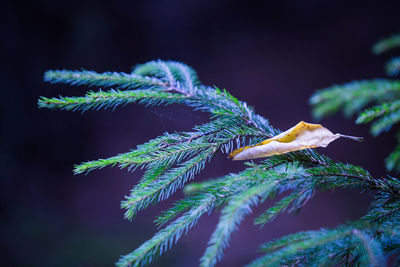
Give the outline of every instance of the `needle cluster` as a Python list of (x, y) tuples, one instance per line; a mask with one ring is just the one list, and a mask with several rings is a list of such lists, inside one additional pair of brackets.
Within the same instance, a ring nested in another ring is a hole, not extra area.
[[(286, 195), (254, 219), (254, 224), (263, 226), (285, 212), (291, 213), (299, 210), (311, 199), (316, 191), (343, 188), (355, 190), (369, 190), (376, 194), (376, 200), (372, 203), (370, 211), (363, 218), (332, 229), (322, 229), (294, 234), (260, 245), (260, 257), (249, 263), (249, 266), (273, 266), (294, 265), (298, 266), (349, 265), (383, 266), (388, 256), (400, 250), (400, 228), (398, 221), (400, 214), (400, 181), (394, 177), (373, 178), (366, 169), (353, 165), (337, 162), (310, 149), (269, 157), (257, 163), (247, 162), (243, 171), (197, 183), (190, 183), (212, 158), (217, 153), (229, 154), (235, 148), (255, 144), (280, 132), (269, 124), (268, 120), (259, 115), (244, 102), (237, 99), (225, 90), (200, 84), (194, 70), (182, 63), (157, 60), (137, 66), (132, 73), (98, 73), (91, 71), (47, 71), (44, 80), (51, 83), (62, 83), (100, 88), (81, 97), (59, 97), (53, 98), (41, 97), (38, 103), (41, 108), (87, 111), (91, 109), (114, 108), (135, 102), (150, 105), (183, 104), (209, 114), (210, 120), (205, 124), (194, 126), (192, 131), (184, 132), (165, 133), (127, 152), (108, 158), (89, 161), (76, 165), (73, 171), (77, 174), (87, 173), (108, 166), (116, 166), (133, 171), (138, 168), (146, 169), (143, 176), (121, 203), (126, 218), (131, 220), (150, 205), (161, 201), (183, 188), (186, 196), (160, 215), (154, 221), (159, 230), (154, 236), (137, 248), (119, 259), (116, 266), (143, 266), (153, 261), (168, 250), (198, 222), (199, 218), (212, 212), (220, 212), (220, 218), (200, 260), (200, 266), (213, 266), (223, 258), (224, 252), (229, 246), (231, 236), (254, 207), (283, 194)], [(386, 92), (397, 94), (400, 90), (399, 82), (378, 80), (354, 85), (356, 87), (377, 86)], [(386, 93), (382, 93), (382, 99), (386, 99)], [(396, 109), (393, 102), (390, 109)]]

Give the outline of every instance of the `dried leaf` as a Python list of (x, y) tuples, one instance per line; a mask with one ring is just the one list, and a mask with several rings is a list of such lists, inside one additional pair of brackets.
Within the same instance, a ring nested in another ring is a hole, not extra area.
[(313, 124), (302, 121), (297, 124), (297, 125), (282, 133), (271, 138), (265, 140), (258, 144), (237, 149), (230, 153), (229, 158), (236, 160), (245, 160), (271, 156), (274, 155), (283, 154), (294, 151), (308, 148), (325, 147), (330, 143), (340, 137), (350, 138), (354, 140), (361, 141), (363, 137), (357, 137), (338, 134), (333, 134), (331, 131), (319, 124)]

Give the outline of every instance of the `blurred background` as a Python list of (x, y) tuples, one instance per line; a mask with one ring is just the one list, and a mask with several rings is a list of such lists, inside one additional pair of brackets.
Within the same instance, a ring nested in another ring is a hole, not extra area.
[[(207, 121), (206, 115), (181, 106), (146, 108), (140, 105), (131, 105), (112, 111), (87, 112), (83, 114), (63, 111), (38, 110), (37, 103), (38, 96), (78, 96), (93, 88), (45, 84), (41, 78), (47, 69), (80, 69), (129, 72), (134, 65), (156, 59), (181, 61), (195, 68), (203, 84), (225, 88), (237, 97), (253, 106), (277, 128), (285, 130), (302, 120), (313, 123), (308, 98), (317, 89), (354, 80), (385, 77), (383, 65), (388, 57), (371, 55), (371, 46), (376, 41), (399, 30), (400, 1), (262, 1), (197, 0), (193, 1), (164, 0), (154, 1), (19, 1), (4, 1), (0, 10), (2, 99), (0, 107), (0, 165), (0, 250), (2, 266), (112, 266), (119, 256), (130, 252), (157, 232), (151, 220), (183, 195), (180, 191), (170, 199), (141, 213), (133, 223), (124, 219), (119, 203), (141, 176), (141, 172), (130, 173), (116, 168), (107, 168), (86, 175), (73, 176), (72, 169), (74, 164), (124, 152), (167, 131), (190, 130), (194, 125)], [(220, 266), (242, 266), (258, 255), (257, 248), (262, 242), (298, 231), (332, 227), (363, 215), (372, 197), (366, 193), (339, 191), (318, 193), (299, 214), (285, 215), (261, 229), (252, 225), (254, 217), (268, 207), (269, 202), (256, 209), (235, 234)], [(325, 126), (335, 132), (365, 137), (366, 141), (361, 143), (340, 139), (327, 148), (317, 150), (337, 160), (363, 166), (376, 176), (387, 175), (382, 161), (395, 145), (393, 131), (374, 139), (368, 132), (368, 126), (354, 124), (354, 120), (337, 115), (322, 121)], [(218, 212), (206, 217), (169, 252), (150, 266), (196, 266), (218, 219)], [(244, 163), (228, 161), (225, 155), (219, 155), (195, 180), (199, 181), (242, 170)]]

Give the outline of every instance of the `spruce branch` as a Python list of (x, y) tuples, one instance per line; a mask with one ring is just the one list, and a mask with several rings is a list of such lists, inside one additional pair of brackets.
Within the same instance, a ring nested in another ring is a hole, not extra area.
[[(132, 219), (142, 210), (167, 198), (182, 187), (187, 195), (157, 217), (154, 222), (160, 229), (154, 236), (132, 252), (120, 258), (117, 266), (141, 266), (146, 265), (165, 252), (185, 233), (195, 225), (200, 217), (217, 209), (221, 209), (220, 219), (201, 260), (201, 266), (213, 266), (223, 257), (223, 252), (229, 245), (230, 237), (254, 206), (262, 203), (268, 198), (285, 196), (256, 218), (255, 225), (262, 225), (271, 221), (284, 212), (292, 212), (301, 209), (312, 197), (317, 190), (328, 190), (340, 187), (356, 190), (369, 190), (377, 195), (367, 214), (359, 220), (333, 229), (324, 229), (299, 233), (266, 243), (261, 247), (265, 255), (253, 262), (250, 266), (309, 265), (313, 266), (343, 264), (377, 265), (385, 261), (387, 256), (400, 248), (398, 221), (400, 214), (400, 184), (398, 179), (390, 176), (380, 178), (372, 177), (368, 171), (360, 167), (335, 161), (310, 149), (272, 156), (257, 163), (248, 162), (246, 170), (199, 183), (185, 184), (194, 178), (218, 152), (229, 153), (235, 148), (256, 144), (281, 132), (269, 124), (268, 120), (255, 113), (253, 108), (233, 96), (227, 90), (201, 85), (193, 69), (182, 63), (158, 60), (139, 65), (130, 73), (98, 73), (91, 71), (49, 71), (44, 75), (47, 82), (108, 88), (108, 91), (91, 91), (82, 97), (39, 98), (38, 105), (43, 108), (86, 111), (90, 109), (113, 108), (135, 102), (147, 105), (183, 104), (209, 114), (211, 121), (193, 127), (193, 131), (166, 133), (151, 140), (126, 153), (122, 153), (112, 157), (85, 162), (75, 166), (75, 174), (85, 173), (108, 166), (116, 166), (133, 171), (138, 168), (145, 168), (144, 175), (121, 204), (127, 219)], [(365, 111), (359, 116), (359, 123), (374, 122), (379, 133), (391, 127), (398, 121), (396, 114), (399, 110), (400, 81), (379, 79), (370, 81), (361, 81), (325, 89), (315, 94), (311, 100), (316, 109), (316, 115), (325, 116), (343, 108), (347, 114), (352, 114), (373, 103), (377, 105)], [(396, 169), (398, 165), (400, 153), (398, 147), (388, 161)]]
[(118, 89), (148, 89), (152, 88), (154, 89), (166, 87), (166, 83), (158, 79), (150, 77), (135, 75), (137, 74), (130, 74), (114, 72), (96, 73), (98, 72), (82, 70), (84, 71), (53, 70), (52, 70), (46, 72), (44, 76), (44, 81), (54, 84), (58, 83), (79, 86), (81, 85), (101, 87), (112, 87)]
[(165, 133), (164, 135), (149, 141), (148, 142), (138, 146), (137, 149), (131, 151), (127, 153), (123, 153), (109, 158), (96, 160), (82, 163), (75, 166), (74, 171), (75, 174), (87, 173), (93, 170), (100, 169), (107, 166), (113, 166), (118, 165), (120, 168), (129, 167), (133, 169), (140, 164), (140, 160), (137, 158), (155, 151), (159, 150), (162, 145), (167, 144), (172, 144), (186, 137), (178, 133), (173, 134)]
[(362, 245), (361, 247), (364, 249), (364, 253), (362, 253), (363, 257), (360, 257), (359, 261), (361, 265), (375, 266), (377, 267), (382, 265), (384, 257), (383, 256), (384, 254), (382, 249), (380, 243), (375, 240), (372, 238), (367, 234), (357, 229), (354, 229), (352, 233), (360, 240)]
[(397, 170), (395, 171), (400, 172), (400, 145), (397, 145), (394, 150), (385, 160), (385, 164), (387, 169), (390, 171)]
[(317, 118), (322, 118), (342, 110), (345, 116), (350, 116), (372, 103), (380, 103), (384, 101), (389, 101), (400, 97), (400, 81), (394, 80), (377, 79), (373, 80), (356, 81), (342, 85), (338, 85), (320, 90), (313, 94), (310, 99), (310, 103), (313, 107), (313, 115)]
[(90, 92), (83, 97), (67, 97), (51, 98), (41, 97), (38, 104), (40, 108), (59, 109), (65, 110), (80, 111), (107, 109), (114, 109), (119, 106), (124, 106), (130, 103), (139, 102), (137, 103), (142, 103), (148, 106), (154, 106), (162, 104), (166, 105), (176, 103), (183, 101), (184, 97), (178, 94), (165, 93), (161, 91), (143, 90), (133, 90), (123, 91), (111, 89), (112, 90), (106, 92), (102, 91), (94, 92)]
[(205, 151), (185, 162), (181, 164), (181, 166), (169, 170), (155, 181), (151, 184), (145, 183), (139, 183), (131, 192), (121, 204), (121, 207), (126, 209), (125, 216), (126, 218), (131, 219), (136, 215), (138, 211), (142, 210), (155, 201), (158, 202), (167, 198), (178, 189), (182, 187), (189, 180), (193, 179), (194, 175), (200, 172), (204, 168), (207, 161), (209, 161), (217, 149), (216, 147)]
[(400, 73), (400, 57), (395, 57), (391, 59), (385, 64), (385, 68), (387, 75), (392, 76), (398, 76)]
[[(172, 219), (176, 217), (185, 211), (190, 209), (194, 205), (202, 201), (204, 197), (208, 198), (208, 195), (213, 195), (215, 198), (213, 205), (217, 207), (224, 203), (227, 198), (241, 191), (246, 190), (253, 184), (255, 183), (253, 177), (249, 175), (248, 170), (240, 173), (236, 175), (233, 174), (209, 181), (201, 184), (201, 188), (197, 189), (195, 193), (186, 197), (185, 198), (174, 203), (173, 207), (161, 213), (154, 221), (157, 226), (162, 226), (168, 223)], [(196, 186), (192, 183), (184, 187), (185, 191), (189, 186)]]
[(286, 197), (285, 197), (274, 205), (274, 206), (268, 209), (254, 220), (254, 224), (263, 226), (267, 223), (274, 220), (278, 215), (288, 209), (290, 205), (304, 193), (304, 191), (300, 192), (297, 192), (293, 193)]
[(175, 243), (180, 239), (180, 237), (196, 224), (199, 218), (205, 213), (210, 210), (213, 200), (213, 196), (209, 196), (208, 200), (204, 200), (199, 204), (193, 207), (183, 215), (165, 228), (160, 231), (152, 238), (144, 243), (138, 248), (132, 252), (120, 258), (116, 265), (120, 267), (142, 266), (148, 263), (168, 250)]
[[(225, 202), (228, 197), (233, 196), (238, 192), (246, 192), (251, 187), (255, 189), (257, 185), (263, 180), (255, 174), (254, 169), (250, 168), (238, 174), (232, 174), (221, 178), (213, 184), (206, 187), (202, 193), (189, 196), (186, 198), (175, 203), (174, 207), (165, 212), (157, 218), (156, 222), (160, 226), (164, 225), (173, 218), (178, 216), (184, 212), (184, 214), (161, 230), (151, 239), (133, 252), (121, 258), (117, 266), (141, 266), (144, 262), (148, 263), (165, 251), (175, 242), (180, 238), (182, 232), (176, 233), (181, 226), (180, 223), (184, 223), (192, 227), (202, 215), (216, 206), (219, 206)], [(168, 243), (168, 247), (164, 244)], [(160, 249), (161, 245), (163, 250)]]
[[(173, 207), (164, 212), (156, 218), (155, 223), (159, 226), (166, 224), (167, 222), (181, 213), (187, 210), (196, 203), (201, 202), (203, 197), (212, 194), (215, 198), (214, 206), (218, 207), (225, 203), (229, 198), (240, 192), (246, 191), (251, 187), (259, 184), (265, 180), (265, 176), (267, 175), (271, 177), (271, 173), (262, 171), (262, 174), (259, 173), (260, 169), (256, 170), (252, 168), (249, 168), (239, 173), (227, 175), (219, 178), (199, 183), (192, 183), (184, 187), (185, 192), (190, 194), (185, 198), (176, 202)], [(194, 187), (196, 189), (190, 189)]]
[[(374, 202), (372, 203), (369, 211), (366, 215), (362, 217), (362, 220), (370, 222), (375, 223), (381, 222), (388, 219), (393, 216), (400, 217), (400, 205), (399, 201), (400, 195), (396, 195), (385, 192), (381, 192), (376, 194)], [(399, 180), (388, 176), (388, 180), (392, 180), (387, 184), (392, 184), (391, 187), (396, 188), (393, 190), (398, 190), (400, 182)]]
[(396, 112), (400, 109), (400, 100), (396, 100), (392, 102), (386, 102), (381, 104), (364, 110), (358, 117), (356, 121), (356, 123), (368, 123), (380, 117), (389, 115), (390, 114)]
[[(314, 256), (311, 250), (307, 254), (307, 250), (316, 249), (318, 253), (318, 249), (336, 240), (342, 240), (351, 235), (353, 229), (350, 227), (340, 227), (335, 230), (325, 230), (305, 232), (296, 234), (294, 237), (286, 237), (282, 240), (275, 241), (271, 244), (265, 244), (262, 246), (262, 250), (268, 252), (265, 256), (260, 257), (248, 265), (248, 267), (275, 266), (281, 266), (285, 264), (299, 264), (300, 262), (304, 262), (304, 257)], [(290, 243), (286, 242), (290, 239)], [(272, 252), (271, 248), (275, 248)], [(296, 257), (298, 252), (300, 255)]]
[(375, 136), (377, 136), (384, 132), (385, 132), (389, 131), (392, 127), (393, 125), (397, 124), (400, 120), (400, 110), (397, 111), (392, 113), (391, 113), (377, 120), (371, 124), (371, 133)]
[(358, 222), (354, 222), (331, 229), (322, 229), (318, 231), (312, 231), (300, 232), (275, 240), (267, 242), (260, 247), (260, 251), (266, 254), (246, 266), (271, 266), (294, 265), (331, 266), (335, 265), (346, 266), (384, 266), (384, 246), (385, 242), (390, 242), (390, 238), (386, 236), (381, 236), (377, 238), (370, 238), (375, 233), (387, 231), (386, 226), (378, 228), (368, 223)]
[(400, 34), (394, 34), (390, 36), (382, 39), (375, 44), (372, 49), (373, 53), (377, 54), (381, 54), (393, 49), (396, 48), (400, 47)]
[(214, 266), (216, 262), (222, 259), (223, 251), (228, 245), (232, 232), (237, 229), (239, 225), (246, 215), (250, 213), (252, 207), (257, 205), (261, 197), (266, 198), (273, 189), (277, 182), (267, 183), (255, 186), (234, 196), (224, 208), (218, 224), (208, 243), (208, 246), (204, 254), (201, 259), (201, 267)]
[[(338, 112), (342, 109), (344, 116), (350, 116), (357, 112), (359, 113), (356, 123), (371, 123), (371, 131), (372, 135), (376, 136), (389, 130), (400, 121), (400, 96), (399, 92), (400, 84), (399, 80), (376, 79), (370, 80), (354, 81), (350, 83), (338, 86), (329, 87), (318, 91), (310, 98), (310, 102), (313, 107), (313, 115), (317, 118), (321, 118)], [(392, 49), (400, 47), (400, 34), (395, 34), (387, 38), (381, 40), (372, 47), (375, 54), (381, 54)], [(395, 170), (400, 171), (400, 165), (398, 149), (396, 148), (386, 159), (386, 168), (390, 171)], [(400, 67), (400, 61), (399, 57), (393, 57), (385, 66), (388, 75), (395, 76), (399, 73)], [(375, 103), (375, 106), (366, 108), (367, 106)]]
[[(389, 131), (393, 126), (398, 124), (400, 120), (400, 81), (396, 80), (383, 80), (381, 79), (377, 80), (354, 82), (341, 86), (336, 86), (318, 91), (309, 99), (314, 108), (313, 113), (315, 117), (320, 118), (333, 114), (342, 109), (345, 116), (350, 116), (359, 111), (359, 114), (356, 123), (371, 123), (371, 134), (375, 136), (379, 135), (384, 132)], [(386, 160), (386, 166), (388, 170), (400, 169), (400, 164), (398, 160), (398, 154), (395, 150)], [(365, 109), (369, 104), (376, 104), (376, 105)]]

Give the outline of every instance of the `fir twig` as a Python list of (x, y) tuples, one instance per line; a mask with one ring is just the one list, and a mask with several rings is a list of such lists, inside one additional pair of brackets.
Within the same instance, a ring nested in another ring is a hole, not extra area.
[[(309, 265), (313, 266), (343, 264), (350, 265), (381, 265), (387, 256), (400, 248), (398, 222), (400, 214), (400, 181), (394, 177), (374, 178), (362, 167), (337, 162), (310, 149), (280, 155), (272, 156), (258, 163), (246, 163), (249, 167), (242, 172), (186, 186), (184, 190), (188, 195), (156, 218), (155, 223), (161, 229), (149, 240), (132, 252), (120, 258), (117, 266), (142, 266), (151, 262), (178, 241), (180, 237), (195, 225), (200, 217), (216, 208), (222, 208), (220, 219), (201, 261), (201, 266), (213, 266), (223, 257), (223, 252), (229, 245), (230, 237), (254, 206), (278, 195), (290, 193), (255, 219), (255, 224), (263, 225), (286, 211), (290, 212), (298, 210), (311, 199), (315, 191), (338, 188), (369, 190), (376, 193), (376, 198), (369, 211), (361, 220), (334, 228), (299, 233), (266, 243), (261, 247), (265, 255), (254, 261), (251, 266)], [(218, 151), (229, 153), (236, 147), (255, 144), (280, 132), (244, 102), (240, 101), (225, 90), (201, 85), (194, 70), (182, 63), (158, 60), (139, 65), (130, 73), (98, 73), (91, 71), (49, 71), (44, 75), (47, 82), (110, 88), (106, 90), (91, 91), (82, 97), (39, 98), (38, 105), (42, 108), (74, 110), (109, 109), (135, 102), (147, 105), (166, 105), (178, 103), (209, 113), (211, 121), (195, 126), (191, 132), (166, 133), (143, 144), (131, 151), (107, 158), (85, 162), (75, 166), (75, 174), (85, 173), (108, 166), (116, 166), (133, 171), (137, 168), (145, 168), (143, 177), (121, 204), (125, 210), (125, 217), (131, 219), (148, 206), (166, 199), (198, 174)], [(349, 115), (359, 111), (374, 102), (376, 106), (365, 111), (359, 116), (358, 123), (374, 122), (372, 131), (378, 134), (392, 127), (399, 119), (400, 81), (378, 79), (370, 81), (361, 81), (325, 89), (316, 93), (311, 99), (317, 117), (328, 115), (342, 109)], [(388, 159), (388, 166), (399, 169), (400, 151), (398, 146)], [(386, 40), (377, 49), (381, 51), (393, 48), (393, 37), (390, 42)]]

